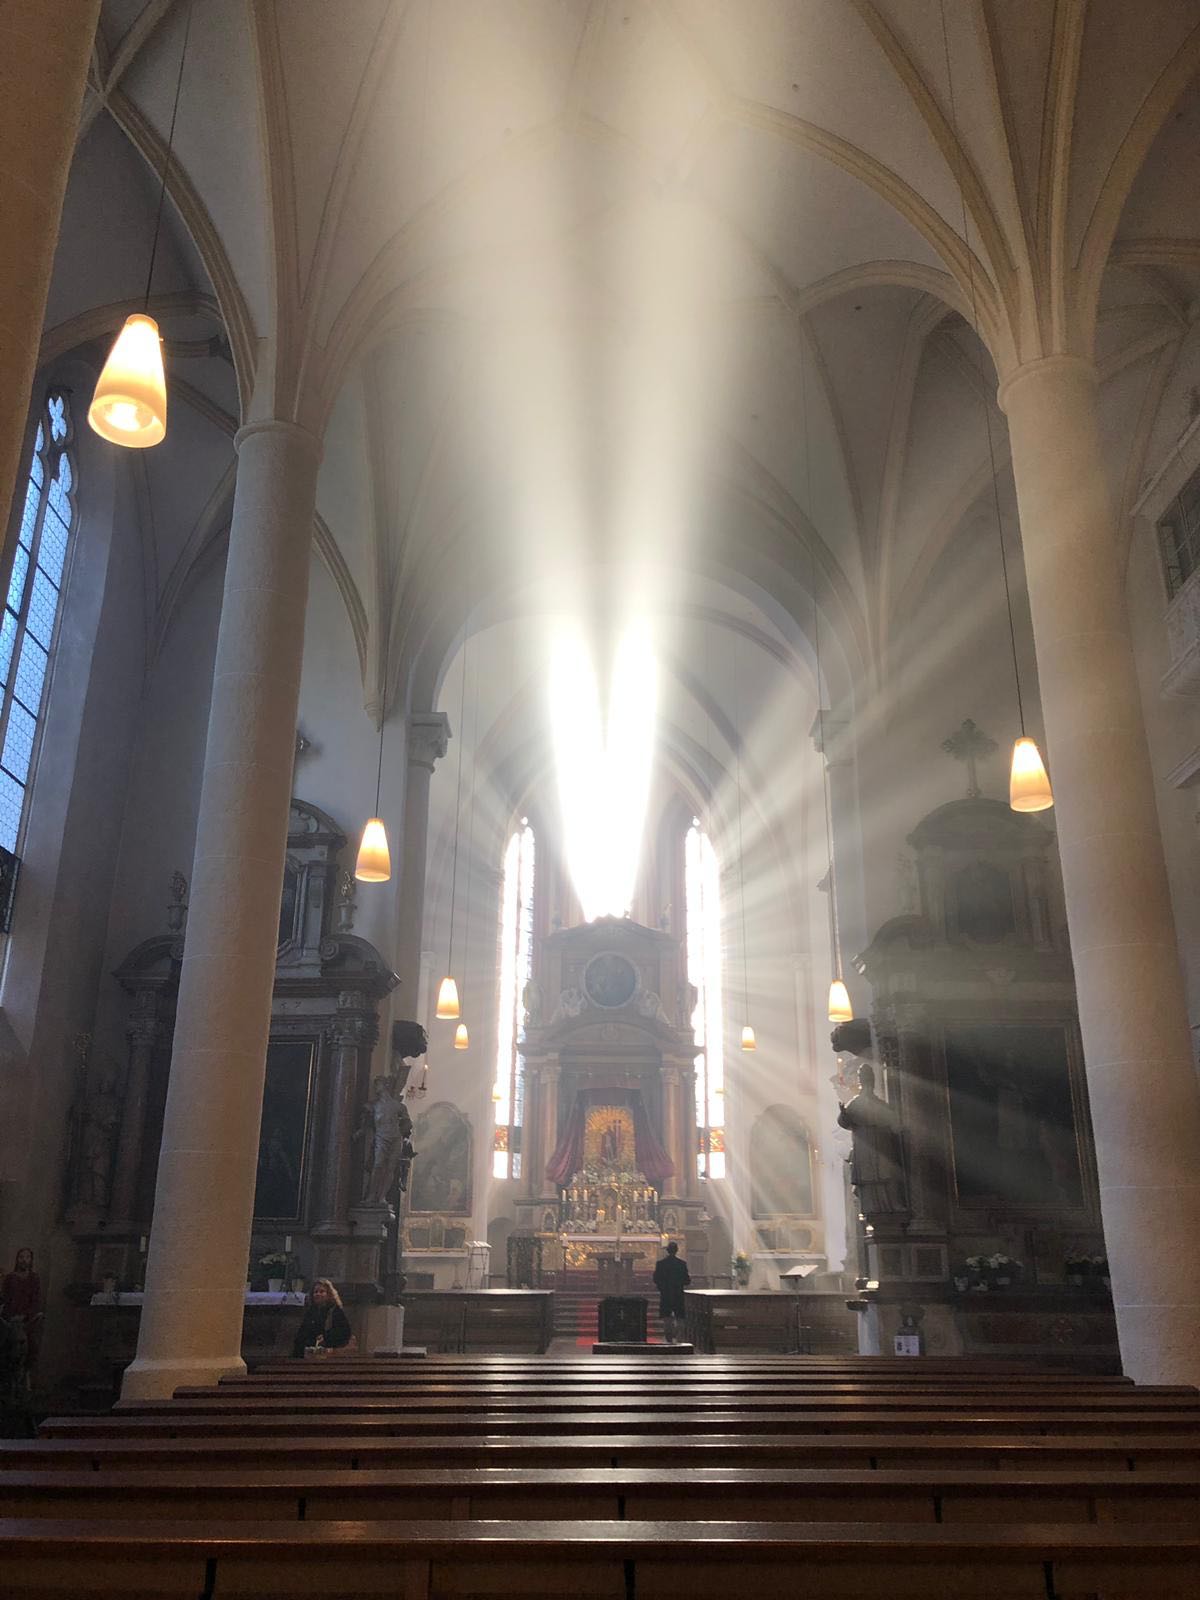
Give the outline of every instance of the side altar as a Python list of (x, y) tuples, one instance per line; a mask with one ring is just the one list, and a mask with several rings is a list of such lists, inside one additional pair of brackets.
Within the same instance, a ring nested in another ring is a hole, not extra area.
[(517, 1202), (517, 1230), (540, 1238), (543, 1270), (595, 1272), (603, 1286), (621, 1287), (650, 1272), (666, 1238), (677, 1238), (695, 1276), (707, 1273), (707, 1235), (698, 1174), (692, 1006), (679, 943), (668, 935), (621, 918), (602, 918), (590, 924), (553, 933), (541, 942), (537, 981), (526, 986), (524, 1034), (519, 1046), (526, 1064), (526, 1128), (531, 1148), (526, 1170), (526, 1195)]

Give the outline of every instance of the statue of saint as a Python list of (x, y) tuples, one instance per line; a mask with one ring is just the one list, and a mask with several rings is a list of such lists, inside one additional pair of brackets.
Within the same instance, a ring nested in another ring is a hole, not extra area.
[(366, 1152), (363, 1200), (368, 1205), (386, 1205), (398, 1174), (404, 1169), (405, 1175), (415, 1153), (411, 1146), (412, 1123), (395, 1075), (388, 1077), (376, 1077), (359, 1128), (360, 1135), (370, 1135)]
[(538, 1026), (542, 1023), (544, 1002), (542, 987), (536, 980), (530, 979), (524, 986), (522, 993), (522, 1002), (524, 1023), (528, 1026)]
[(863, 1215), (869, 1220), (874, 1216), (905, 1212), (907, 1207), (898, 1122), (894, 1109), (876, 1094), (874, 1068), (867, 1063), (859, 1065), (860, 1091), (848, 1103), (839, 1107), (838, 1124), (852, 1135), (851, 1182), (858, 1197)]
[(81, 1145), (81, 1159), (79, 1175), (79, 1198), (85, 1203), (104, 1209), (110, 1199), (114, 1151), (120, 1120), (120, 1099), (117, 1093), (115, 1075), (106, 1071), (97, 1081), (87, 1103)]

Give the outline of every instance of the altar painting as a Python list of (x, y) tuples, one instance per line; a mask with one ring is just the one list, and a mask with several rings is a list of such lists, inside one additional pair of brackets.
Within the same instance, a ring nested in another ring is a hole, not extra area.
[(1084, 1204), (1078, 1121), (1065, 1030), (1051, 1026), (963, 1025), (947, 1027), (944, 1040), (947, 1088), (955, 1184), (959, 1205), (1021, 1209), (1077, 1210)]
[(587, 1113), (584, 1143), (584, 1167), (589, 1168), (611, 1168), (621, 1171), (635, 1172), (637, 1168), (634, 1121), (632, 1112), (629, 1107), (603, 1106), (592, 1106)]
[(274, 1038), (268, 1042), (259, 1144), (254, 1208), (255, 1220), (299, 1223), (301, 1216), (306, 1153), (316, 1043), (311, 1039)]
[(467, 1118), (454, 1106), (444, 1102), (434, 1105), (416, 1119), (413, 1134), (414, 1156), (410, 1211), (414, 1213), (440, 1213), (452, 1216), (469, 1216), (471, 1212), (471, 1133)]

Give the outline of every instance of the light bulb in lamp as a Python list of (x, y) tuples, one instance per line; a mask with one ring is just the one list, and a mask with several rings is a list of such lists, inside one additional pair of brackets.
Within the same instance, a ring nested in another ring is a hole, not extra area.
[(1010, 781), (1010, 808), (1019, 812), (1035, 812), (1051, 808), (1054, 802), (1049, 780), (1036, 742), (1031, 738), (1022, 736), (1014, 744)]
[(157, 445), (166, 435), (167, 398), (160, 336), (157, 323), (145, 314), (130, 314), (111, 349), (96, 386), (88, 412), (88, 421), (93, 430), (109, 442), (131, 448), (144, 448)]
[(377, 817), (372, 817), (365, 825), (356, 861), (354, 875), (357, 880), (367, 882), (387, 882), (391, 875), (389, 846), (383, 821)]
[(461, 1022), (456, 1026), (453, 1049), (464, 1051), (469, 1048), (469, 1032), (466, 1024)]
[(460, 1016), (460, 1004), (456, 980), (448, 975), (442, 979), (438, 991), (435, 1015), (440, 1020), (457, 1020)]
[(755, 1032), (751, 1025), (744, 1025), (741, 1031), (741, 1042), (740, 1047), (742, 1051), (749, 1052), (755, 1051), (757, 1048)]
[(835, 1022), (847, 1022), (853, 1020), (853, 1010), (845, 983), (839, 977), (831, 982), (829, 994), (828, 1013), (829, 1020)]

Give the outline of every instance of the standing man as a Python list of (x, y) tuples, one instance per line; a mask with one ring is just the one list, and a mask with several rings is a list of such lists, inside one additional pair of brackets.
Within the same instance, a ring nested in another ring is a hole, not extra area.
[(667, 1344), (677, 1343), (685, 1311), (684, 1291), (691, 1281), (686, 1262), (678, 1256), (679, 1245), (672, 1240), (667, 1246), (667, 1255), (657, 1262), (653, 1275), (655, 1284), (660, 1296), (660, 1312)]

